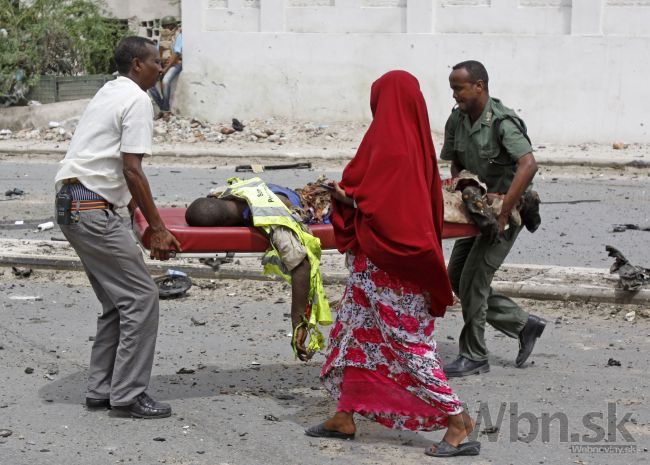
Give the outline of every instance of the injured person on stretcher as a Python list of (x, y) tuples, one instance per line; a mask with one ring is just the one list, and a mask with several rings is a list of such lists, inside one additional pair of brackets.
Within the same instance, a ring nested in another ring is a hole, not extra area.
[(295, 354), (301, 361), (308, 361), (316, 351), (324, 347), (324, 338), (315, 324), (328, 325), (332, 321), (328, 302), (324, 292), (319, 266), (321, 253), (320, 241), (308, 232), (302, 223), (302, 217), (295, 217), (290, 207), (295, 205), (295, 199), (291, 199), (288, 194), (271, 188), (259, 178), (244, 180), (230, 178), (226, 189), (222, 192), (194, 200), (187, 208), (185, 218), (188, 225), (202, 227), (225, 226), (254, 226), (268, 237), (271, 247), (265, 254), (262, 260), (265, 273), (277, 274), (291, 284), (291, 293), (292, 346)]
[[(503, 202), (503, 195), (488, 193), (486, 185), (474, 174), (464, 169), (456, 177), (443, 180), (444, 222), (460, 224), (475, 224), (483, 236), (492, 244), (499, 239), (498, 218)], [(527, 190), (511, 212), (509, 222), (515, 226), (523, 225), (531, 232), (535, 232), (541, 224), (541, 220), (539, 212), (540, 199), (538, 193), (532, 190)]]

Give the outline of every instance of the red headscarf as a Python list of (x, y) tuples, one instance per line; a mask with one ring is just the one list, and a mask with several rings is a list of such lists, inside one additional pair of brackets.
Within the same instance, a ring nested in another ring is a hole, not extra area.
[(390, 71), (374, 82), (371, 89), (371, 106), (373, 120), (362, 141), (355, 156), (345, 168), (340, 185), (357, 204), (357, 209), (334, 201), (332, 218), (338, 251), (360, 250), (382, 270), (419, 285), (431, 294), (433, 316), (442, 316), (447, 306), (454, 302), (441, 247), (441, 234), (443, 219), (443, 205), (441, 185), (425, 102), (416, 77), (404, 71)]

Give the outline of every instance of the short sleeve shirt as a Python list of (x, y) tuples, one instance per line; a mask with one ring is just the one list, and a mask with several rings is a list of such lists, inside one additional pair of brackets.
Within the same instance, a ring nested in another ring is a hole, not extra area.
[(495, 119), (507, 112), (514, 115), (512, 111), (502, 105), (498, 99), (489, 98), (480, 118), (472, 125), (468, 115), (457, 110), (453, 111), (446, 123), (444, 143), (440, 156), (444, 160), (455, 161), (464, 168), (477, 175), (488, 187), (488, 192), (505, 194), (509, 189), (516, 171), (516, 163), (518, 159), (527, 154), (532, 152), (532, 147), (520, 130), (511, 120), (502, 117), (499, 125), (494, 124)]
[(123, 172), (122, 152), (147, 155), (152, 155), (153, 109), (149, 96), (136, 83), (127, 77), (120, 76), (116, 79), (106, 83), (89, 103), (78, 124), (61, 167), (55, 177), (56, 189), (60, 189), (63, 179), (76, 178), (86, 187), (118, 207), (127, 205), (131, 197)]
[(182, 32), (179, 32), (176, 37), (176, 38), (174, 42), (173, 50), (175, 54), (182, 55)]

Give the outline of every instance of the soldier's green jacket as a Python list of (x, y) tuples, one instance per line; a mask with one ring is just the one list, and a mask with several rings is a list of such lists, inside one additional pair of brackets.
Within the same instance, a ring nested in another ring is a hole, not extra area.
[[(517, 117), (516, 113), (502, 104), (500, 100), (490, 97), (480, 117), (472, 126), (468, 115), (457, 109), (453, 110), (445, 125), (445, 133), (443, 149), (440, 155), (441, 159), (450, 161), (454, 160), (464, 168), (477, 175), (481, 181), (487, 184), (488, 192), (505, 194), (509, 189), (515, 174), (517, 160), (528, 153), (532, 153), (532, 148), (528, 140), (514, 122), (510, 120), (508, 116)], [(500, 120), (500, 124), (495, 124), (496, 119)]]

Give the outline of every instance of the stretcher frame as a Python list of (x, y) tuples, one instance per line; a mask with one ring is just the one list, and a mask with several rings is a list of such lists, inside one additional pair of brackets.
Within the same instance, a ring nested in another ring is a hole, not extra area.
[[(212, 264), (213, 268), (218, 268), (219, 264), (231, 261), (235, 254), (246, 256), (263, 253), (270, 247), (267, 237), (254, 227), (195, 227), (187, 225), (185, 218), (185, 208), (174, 207), (157, 209), (166, 227), (181, 243), (182, 251), (174, 255), (179, 258), (191, 258), (216, 259), (216, 263)], [(321, 248), (324, 253), (335, 253), (336, 249), (333, 227), (328, 224), (309, 225), (310, 232), (321, 240)], [(472, 224), (449, 223), (445, 222), (443, 226), (443, 239), (456, 239), (479, 235), (479, 230)], [(136, 208), (133, 219), (133, 228), (137, 238), (142, 246), (146, 249), (150, 249), (151, 230), (141, 211)]]

